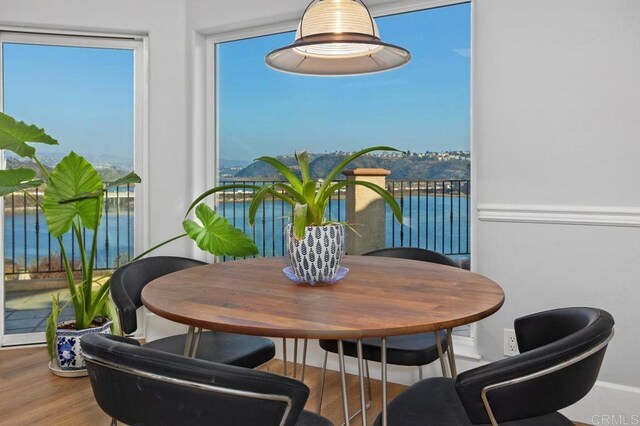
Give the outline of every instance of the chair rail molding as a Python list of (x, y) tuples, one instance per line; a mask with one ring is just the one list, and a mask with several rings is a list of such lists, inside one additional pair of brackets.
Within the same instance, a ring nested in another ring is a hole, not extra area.
[(486, 204), (480, 203), (477, 208), (479, 221), (492, 222), (532, 223), (582, 225), (595, 226), (636, 227), (640, 227), (640, 208), (633, 207), (613, 206), (604, 207), (596, 206), (544, 205), (504, 204)]

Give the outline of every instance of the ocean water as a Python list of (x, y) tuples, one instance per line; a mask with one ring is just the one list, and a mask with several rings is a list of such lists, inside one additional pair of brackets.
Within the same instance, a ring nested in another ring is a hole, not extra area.
[[(21, 270), (25, 264), (35, 271), (36, 262), (40, 264), (40, 270), (47, 271), (50, 257), (53, 265), (59, 265), (60, 251), (58, 241), (49, 235), (45, 217), (41, 212), (18, 212), (13, 216), (10, 211), (5, 211), (4, 233), (5, 237), (4, 243), (5, 271), (11, 272), (11, 265), (10, 261), (15, 260)], [(124, 258), (133, 254), (134, 232), (133, 212), (129, 217), (126, 213), (117, 214), (111, 212), (103, 217), (101, 226), (98, 232), (98, 246), (96, 266), (101, 269), (107, 269), (115, 266), (118, 257)], [(68, 232), (63, 238), (64, 247), (69, 259), (79, 262), (78, 247), (75, 238)], [(85, 245), (89, 248), (94, 234), (89, 231), (84, 234)]]
[[(429, 197), (413, 195), (400, 200), (404, 219), (402, 227), (394, 218), (388, 206), (386, 212), (386, 243), (387, 247), (400, 246), (409, 246), (426, 248), (448, 254), (466, 254), (470, 252), (469, 230), (470, 215), (467, 197)], [(227, 202), (218, 204), (218, 211), (236, 226), (253, 237), (260, 251), (261, 256), (285, 255), (284, 228), (290, 222), (291, 208), (285, 203), (279, 200), (274, 202), (266, 202), (258, 209), (255, 226), (250, 228), (248, 221), (249, 201)], [(329, 207), (329, 215), (332, 220), (345, 221), (345, 201), (343, 197), (341, 200), (333, 199)], [(357, 232), (357, 223), (354, 227)]]
[[(402, 226), (393, 218), (388, 207), (386, 214), (386, 246), (406, 246), (421, 247), (453, 255), (470, 253), (469, 211), (466, 197), (429, 197), (412, 195), (397, 201), (402, 203), (404, 222)], [(49, 236), (46, 221), (42, 213), (17, 211), (14, 216), (8, 209), (5, 213), (5, 267), (10, 267), (13, 259), (21, 269), (25, 264), (32, 267), (39, 261), (42, 270), (47, 270), (49, 258), (55, 263), (55, 258), (60, 256), (58, 242)], [(291, 211), (288, 204), (278, 201), (267, 201), (258, 209), (255, 227), (248, 226), (248, 214), (250, 201), (220, 202), (217, 210), (237, 227), (254, 238), (262, 256), (280, 256), (285, 254), (284, 229), (290, 220)], [(98, 246), (97, 267), (102, 269), (115, 268), (118, 258), (125, 259), (133, 254), (134, 230), (133, 212), (129, 215), (126, 211), (117, 214), (112, 210), (104, 216), (98, 235)], [(328, 215), (332, 220), (345, 221), (345, 199), (331, 201)], [(67, 234), (63, 240), (68, 256), (79, 262), (76, 242)], [(90, 244), (92, 232), (86, 232), (85, 240)]]

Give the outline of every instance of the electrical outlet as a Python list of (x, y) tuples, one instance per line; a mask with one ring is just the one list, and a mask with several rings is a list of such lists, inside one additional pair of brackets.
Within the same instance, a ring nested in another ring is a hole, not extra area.
[(504, 356), (511, 356), (518, 355), (519, 353), (515, 331), (511, 329), (504, 329)]

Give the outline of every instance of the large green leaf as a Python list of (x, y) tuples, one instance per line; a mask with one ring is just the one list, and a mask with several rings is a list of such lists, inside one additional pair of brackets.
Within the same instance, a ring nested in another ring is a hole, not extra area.
[(102, 196), (72, 202), (60, 203), (79, 195), (103, 190), (103, 184), (96, 170), (87, 160), (73, 152), (72, 152), (60, 161), (51, 174), (44, 195), (44, 211), (49, 231), (56, 238), (68, 232), (75, 218), (79, 217), (84, 227), (93, 230), (97, 228), (101, 217), (102, 209)]
[(107, 190), (109, 188), (131, 184), (140, 183), (141, 179), (138, 175), (132, 172), (127, 175), (112, 182), (107, 183), (105, 187), (92, 192), (87, 192), (78, 194), (68, 199), (60, 200), (62, 204), (78, 201), (86, 199), (91, 198), (95, 199), (103, 195)]
[(305, 203), (305, 200), (302, 194), (298, 192), (291, 186), (285, 183), (278, 182), (273, 184), (262, 187), (259, 191), (255, 192), (252, 199), (249, 210), (249, 225), (252, 226), (255, 224), (255, 220), (256, 214), (260, 205), (263, 201), (266, 195), (269, 194), (273, 195), (275, 193), (279, 194), (278, 189), (283, 189), (286, 193), (286, 195), (282, 194), (292, 207), (294, 207), (296, 202)]
[(0, 170), (0, 196), (4, 196), (15, 192), (30, 188), (35, 188), (42, 185), (43, 181), (39, 179), (35, 179), (36, 173), (34, 170), (26, 168), (14, 169)]
[(36, 149), (26, 143), (33, 142), (43, 143), (51, 145), (58, 145), (57, 140), (46, 134), (45, 130), (34, 125), (30, 125), (23, 122), (19, 122), (12, 117), (0, 112), (0, 149), (5, 149), (13, 152), (19, 156), (33, 158)]
[(302, 191), (302, 183), (298, 177), (284, 164), (278, 160), (272, 157), (264, 156), (263, 157), (257, 158), (256, 161), (261, 161), (265, 162), (269, 164), (278, 170), (289, 182), (292, 186), (294, 188), (298, 191)]
[(310, 170), (309, 165), (310, 161), (308, 153), (305, 151), (295, 152), (295, 157), (298, 163), (301, 173), (303, 185), (310, 181)]
[(324, 192), (324, 196), (320, 199), (319, 204), (325, 205), (332, 193), (339, 190), (344, 187), (352, 185), (354, 186), (358, 185), (363, 186), (375, 192), (382, 197), (391, 209), (393, 214), (398, 221), (398, 222), (403, 223), (402, 211), (401, 208), (391, 194), (385, 189), (374, 183), (365, 181), (360, 181), (346, 180), (333, 184)]
[(319, 199), (324, 197), (324, 193), (329, 186), (338, 174), (347, 166), (356, 159), (370, 152), (377, 151), (388, 151), (403, 152), (395, 148), (387, 146), (374, 146), (362, 150), (350, 155), (340, 162), (325, 178), (323, 183), (321, 187), (318, 191), (316, 197)]
[(308, 205), (306, 204), (301, 204), (297, 203), (294, 208), (293, 215), (293, 233), (295, 239), (300, 239), (304, 238), (307, 224), (308, 225), (307, 221)]
[(260, 205), (263, 201), (268, 192), (271, 188), (271, 186), (265, 186), (255, 193), (249, 207), (249, 225), (252, 226), (255, 224), (255, 219), (257, 211)]
[(141, 179), (135, 172), (131, 172), (125, 176), (107, 184), (107, 188), (111, 188), (113, 187), (131, 184), (140, 183)]
[(188, 219), (183, 221), (183, 228), (191, 239), (195, 241), (198, 247), (203, 250), (218, 256), (229, 256), (242, 257), (256, 255), (259, 253), (258, 249), (251, 238), (235, 227), (226, 219), (210, 208), (210, 207), (203, 203), (197, 206), (195, 210), (195, 215), (199, 219), (200, 223)]
[(46, 338), (48, 352), (51, 360), (53, 361), (56, 357), (55, 348), (55, 344), (56, 330), (60, 311), (59, 307), (60, 301), (60, 293), (56, 294), (58, 295), (51, 294), (52, 301), (51, 312), (50, 316), (46, 320), (45, 334)]
[(303, 195), (304, 199), (307, 204), (313, 204), (315, 200), (317, 182), (315, 181), (309, 180), (304, 183), (303, 190)]
[[(241, 183), (233, 183), (235, 184), (224, 185), (215, 187), (208, 190), (203, 193), (196, 198), (190, 205), (185, 216), (186, 217), (202, 200), (211, 195), (219, 192), (223, 192), (230, 189), (248, 189), (259, 190), (263, 188), (263, 186), (254, 185)], [(270, 190), (269, 193), (274, 196), (288, 203), (292, 206), (296, 203), (290, 198), (279, 192), (274, 190)]]

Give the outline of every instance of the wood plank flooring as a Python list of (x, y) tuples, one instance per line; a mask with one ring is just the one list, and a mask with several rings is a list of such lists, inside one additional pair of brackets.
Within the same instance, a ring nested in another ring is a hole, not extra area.
[[(94, 399), (88, 378), (63, 379), (52, 375), (47, 368), (48, 356), (45, 348), (0, 349), (0, 425), (75, 425), (105, 426), (110, 424), (110, 419), (100, 409)], [(336, 372), (328, 371), (322, 414), (338, 425), (342, 423), (342, 405), (339, 376)], [(306, 408), (315, 412), (317, 401), (317, 391), (320, 381), (321, 369), (307, 366), (304, 382), (312, 389)], [(372, 380), (373, 392), (373, 405), (368, 411), (368, 423), (372, 424), (381, 409), (381, 389), (378, 381)], [(359, 407), (359, 389), (357, 377), (349, 375), (346, 380), (350, 395), (350, 408), (354, 413)], [(390, 383), (388, 389), (390, 400), (406, 387)], [(282, 373), (282, 361), (274, 360), (270, 365), (273, 373)], [(360, 422), (359, 415), (352, 423)], [(293, 371), (291, 362), (288, 371)]]
[[(44, 347), (0, 350), (0, 425), (53, 425), (95, 426), (110, 425), (110, 420), (101, 410), (95, 402), (88, 378), (64, 379), (52, 375), (47, 368), (48, 356)], [(322, 414), (337, 425), (342, 423), (342, 405), (339, 376), (336, 372), (328, 371)], [(306, 408), (315, 412), (321, 373), (321, 369), (307, 366), (305, 382), (312, 390)], [(381, 389), (379, 381), (372, 379), (373, 397), (373, 405), (368, 411), (368, 424), (372, 424), (381, 409)], [(355, 412), (359, 407), (359, 389), (357, 376), (348, 375), (347, 382), (350, 398), (350, 411)], [(389, 400), (393, 398), (405, 389), (405, 386), (390, 383), (388, 389)], [(273, 373), (282, 373), (282, 361), (274, 360), (270, 365)], [(355, 425), (359, 425), (361, 420), (359, 416), (351, 422)], [(292, 371), (291, 363), (288, 371)]]

